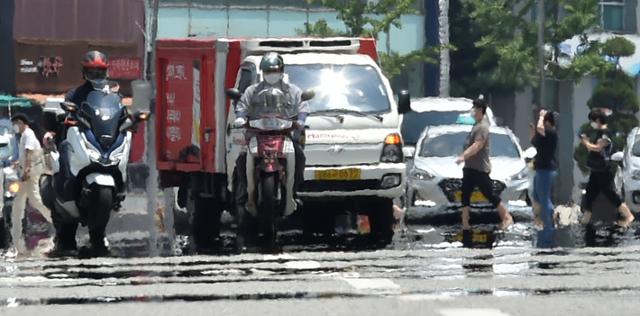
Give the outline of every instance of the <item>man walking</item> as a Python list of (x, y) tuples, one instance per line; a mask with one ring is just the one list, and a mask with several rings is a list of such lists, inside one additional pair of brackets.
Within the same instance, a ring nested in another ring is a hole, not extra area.
[(39, 179), (44, 170), (42, 158), (42, 149), (33, 131), (29, 126), (29, 120), (27, 116), (23, 114), (16, 114), (11, 119), (15, 134), (21, 134), (19, 145), (19, 151), (18, 172), (21, 177), (20, 186), (13, 203), (11, 219), (12, 223), (11, 233), (14, 247), (17, 254), (26, 254), (27, 251), (22, 230), (22, 220), (25, 214), (26, 201), (28, 199), (31, 206), (40, 212), (50, 224), (52, 221), (50, 210), (45, 207), (40, 196), (39, 189)]
[(470, 222), (470, 201), (472, 193), (476, 187), (490, 202), (497, 210), (501, 220), (498, 229), (505, 229), (513, 223), (513, 219), (499, 197), (493, 191), (492, 181), (490, 177), (491, 168), (490, 155), (489, 124), (485, 118), (487, 104), (482, 95), (473, 101), (471, 116), (476, 122), (467, 138), (463, 154), (455, 161), (459, 164), (464, 163), (462, 185), (462, 220), (463, 230), (469, 232), (471, 229)]

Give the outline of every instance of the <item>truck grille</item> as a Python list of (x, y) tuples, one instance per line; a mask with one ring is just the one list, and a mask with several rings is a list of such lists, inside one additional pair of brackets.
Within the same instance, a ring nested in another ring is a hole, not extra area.
[[(439, 185), (449, 202), (455, 202), (456, 200), (455, 196), (456, 192), (460, 192), (462, 187), (462, 179), (455, 179), (450, 178), (442, 180)], [(493, 193), (499, 196), (505, 190), (506, 186), (502, 181), (493, 180)]]

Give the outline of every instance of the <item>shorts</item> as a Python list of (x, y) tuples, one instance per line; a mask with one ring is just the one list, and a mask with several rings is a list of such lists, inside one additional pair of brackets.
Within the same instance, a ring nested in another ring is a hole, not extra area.
[(462, 189), (462, 206), (466, 207), (470, 206), (470, 202), (471, 196), (476, 186), (480, 192), (487, 198), (494, 208), (498, 206), (501, 202), (500, 197), (495, 194), (493, 190), (493, 182), (488, 173), (468, 168), (464, 168), (463, 170)]

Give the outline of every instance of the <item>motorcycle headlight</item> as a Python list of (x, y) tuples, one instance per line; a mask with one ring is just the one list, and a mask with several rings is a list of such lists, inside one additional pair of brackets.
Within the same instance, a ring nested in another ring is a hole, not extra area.
[(526, 167), (516, 174), (512, 176), (511, 176), (510, 180), (514, 181), (517, 180), (522, 180), (527, 178), (529, 174), (529, 171), (527, 167)]
[(91, 161), (99, 161), (101, 157), (99, 150), (84, 137), (81, 138), (84, 140), (85, 146), (87, 150), (88, 155)]
[(635, 180), (640, 180), (640, 170), (634, 170), (632, 174), (632, 178)]
[(410, 175), (413, 179), (422, 180), (432, 180), (436, 177), (429, 172), (419, 169), (416, 168), (411, 171)]
[(291, 120), (287, 120), (279, 118), (260, 118), (262, 119), (252, 120), (249, 123), (250, 127), (263, 130), (282, 130), (291, 128), (293, 123)]

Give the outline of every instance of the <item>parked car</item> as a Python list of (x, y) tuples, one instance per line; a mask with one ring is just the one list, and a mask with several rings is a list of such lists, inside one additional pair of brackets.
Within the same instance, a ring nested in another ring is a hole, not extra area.
[[(468, 134), (472, 130), (472, 125), (427, 126), (418, 141), (413, 163), (409, 173), (407, 191), (407, 218), (421, 218), (427, 216), (441, 215), (455, 211), (460, 207), (462, 176), (462, 166), (455, 163), (456, 158), (463, 150), (464, 143)], [(492, 126), (490, 132), (492, 170), (491, 175), (495, 192), (499, 194), (505, 202), (525, 199), (527, 190), (529, 186), (529, 170), (525, 162), (524, 154), (516, 138), (508, 128)], [(492, 207), (480, 192), (473, 192), (471, 199), (472, 208), (491, 209)]]
[(616, 187), (622, 194), (627, 205), (636, 213), (640, 207), (640, 127), (635, 127), (628, 135), (626, 145), (622, 153), (615, 153), (611, 159), (616, 161), (620, 160), (616, 176)]
[[(469, 113), (471, 109), (473, 100), (464, 98), (425, 97), (421, 98), (412, 99), (410, 107), (411, 110), (403, 114), (401, 126), (401, 132), (404, 143), (404, 152), (406, 157), (412, 157), (415, 147), (422, 132), (428, 126), (435, 126), (456, 124), (462, 119), (466, 117), (470, 118)], [(491, 109), (487, 108), (486, 118), (492, 126), (496, 126), (496, 119)]]

